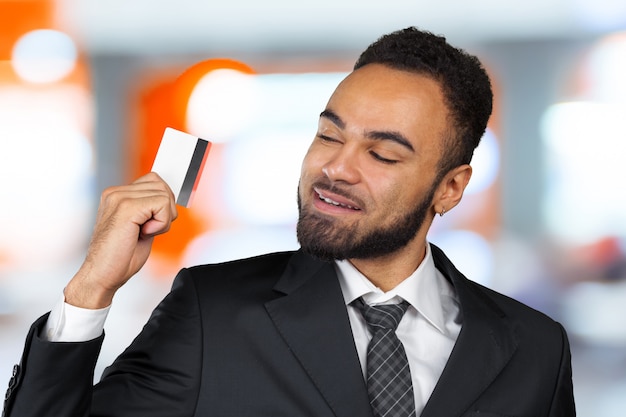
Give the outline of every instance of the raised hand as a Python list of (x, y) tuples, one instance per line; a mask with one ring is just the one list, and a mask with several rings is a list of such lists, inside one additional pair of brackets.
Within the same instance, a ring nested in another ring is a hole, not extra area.
[(148, 259), (154, 237), (168, 231), (172, 222), (177, 218), (177, 212), (174, 197), (166, 183), (156, 173), (150, 173), (127, 185), (107, 188), (102, 194), (94, 230), (85, 261), (79, 270), (65, 288), (65, 302), (78, 307), (95, 309), (109, 306), (116, 291), (138, 272)]

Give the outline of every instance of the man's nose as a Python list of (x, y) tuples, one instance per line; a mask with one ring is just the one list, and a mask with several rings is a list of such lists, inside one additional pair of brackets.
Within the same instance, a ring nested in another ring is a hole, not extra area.
[(322, 168), (323, 174), (332, 181), (337, 182), (356, 183), (360, 177), (358, 161), (358, 153), (354, 150), (344, 146), (342, 149), (337, 151), (333, 156)]

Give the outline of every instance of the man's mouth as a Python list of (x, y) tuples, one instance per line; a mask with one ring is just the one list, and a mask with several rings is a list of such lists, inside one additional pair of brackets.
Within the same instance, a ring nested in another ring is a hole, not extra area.
[(342, 198), (338, 198), (339, 196), (331, 198), (323, 191), (317, 188), (314, 189), (314, 190), (318, 196), (318, 198), (328, 204), (335, 206), (349, 209), (357, 211), (361, 210), (356, 204), (350, 201), (346, 200)]

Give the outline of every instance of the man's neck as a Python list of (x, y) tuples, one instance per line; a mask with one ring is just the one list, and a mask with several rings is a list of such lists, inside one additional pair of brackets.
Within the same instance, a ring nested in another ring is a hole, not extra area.
[(426, 240), (416, 240), (403, 248), (393, 253), (375, 258), (363, 259), (349, 259), (353, 266), (377, 287), (386, 292), (394, 288), (413, 273), (424, 259), (426, 252)]

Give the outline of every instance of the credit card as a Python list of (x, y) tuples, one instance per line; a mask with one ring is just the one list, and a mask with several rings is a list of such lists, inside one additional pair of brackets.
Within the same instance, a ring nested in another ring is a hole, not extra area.
[(211, 146), (211, 142), (181, 131), (169, 127), (165, 129), (151, 172), (156, 172), (170, 187), (175, 196), (176, 204), (186, 207), (190, 206), (198, 184)]

